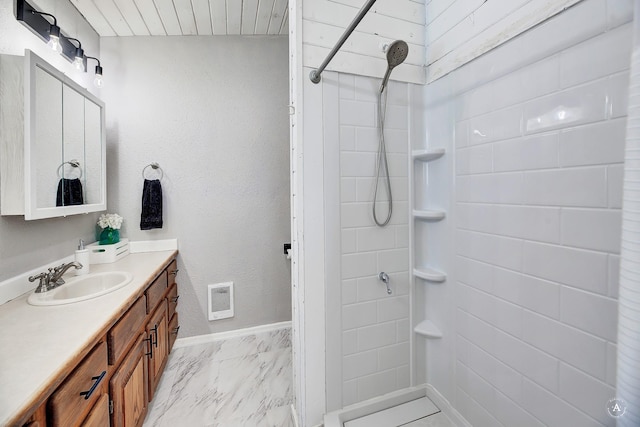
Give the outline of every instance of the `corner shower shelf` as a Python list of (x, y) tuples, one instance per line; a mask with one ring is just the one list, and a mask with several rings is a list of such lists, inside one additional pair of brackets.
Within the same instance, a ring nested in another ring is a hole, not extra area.
[(442, 332), (429, 320), (424, 320), (417, 325), (414, 329), (414, 333), (415, 332), (426, 337), (426, 338), (435, 339), (442, 338)]
[(426, 281), (439, 283), (445, 281), (447, 277), (445, 273), (431, 268), (415, 268), (413, 271), (414, 276), (415, 276)]
[(428, 150), (416, 150), (412, 152), (412, 157), (416, 160), (426, 161), (430, 161), (435, 160), (441, 157), (445, 154), (445, 149), (439, 148), (440, 149)]
[(437, 221), (442, 219), (446, 216), (444, 211), (430, 210), (414, 210), (413, 213), (414, 218), (419, 219), (426, 220), (430, 220)]

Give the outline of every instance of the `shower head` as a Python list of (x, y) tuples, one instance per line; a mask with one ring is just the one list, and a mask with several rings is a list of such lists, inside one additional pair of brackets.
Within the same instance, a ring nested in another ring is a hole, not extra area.
[(386, 50), (386, 58), (387, 56), (388, 67), (384, 77), (380, 88), (380, 92), (383, 92), (389, 79), (391, 72), (394, 68), (402, 63), (406, 59), (409, 50), (406, 42), (401, 40), (396, 40), (389, 45)]

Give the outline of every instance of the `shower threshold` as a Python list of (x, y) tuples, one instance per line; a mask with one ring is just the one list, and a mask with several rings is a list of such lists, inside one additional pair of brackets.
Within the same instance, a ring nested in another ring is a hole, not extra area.
[(429, 399), (425, 385), (417, 387), (404, 389), (346, 407), (340, 410), (325, 414), (324, 421), (324, 427), (393, 427), (426, 425), (419, 422), (430, 416), (439, 413), (440, 409)]

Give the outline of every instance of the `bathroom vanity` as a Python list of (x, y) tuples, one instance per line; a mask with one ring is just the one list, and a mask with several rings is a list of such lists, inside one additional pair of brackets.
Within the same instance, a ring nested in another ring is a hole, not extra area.
[(115, 263), (92, 265), (92, 272), (126, 271), (134, 277), (129, 284), (108, 294), (92, 299), (71, 304), (52, 306), (32, 306), (27, 303), (27, 294), (0, 306), (0, 385), (0, 425), (21, 426), (141, 426), (179, 329), (177, 307), (178, 298), (176, 250), (131, 254)]

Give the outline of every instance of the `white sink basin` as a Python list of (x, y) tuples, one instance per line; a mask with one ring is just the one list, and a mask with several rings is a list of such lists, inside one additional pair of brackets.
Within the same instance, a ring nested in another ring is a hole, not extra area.
[(114, 291), (127, 285), (133, 278), (130, 273), (121, 271), (115, 271), (111, 272), (93, 273), (82, 276), (65, 278), (66, 283), (50, 291), (42, 293), (32, 293), (28, 298), (27, 302), (32, 305), (46, 306), (68, 304), (86, 300), (98, 297)]

